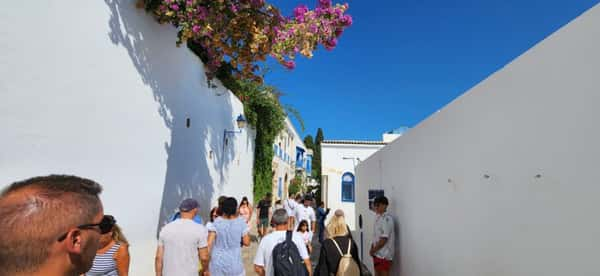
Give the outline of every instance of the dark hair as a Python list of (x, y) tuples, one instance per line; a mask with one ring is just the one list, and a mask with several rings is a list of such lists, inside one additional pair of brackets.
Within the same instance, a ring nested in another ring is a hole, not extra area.
[(213, 216), (215, 215), (219, 216), (218, 213), (219, 208), (217, 207), (213, 207), (210, 212), (209, 216), (209, 220), (210, 222), (214, 222), (214, 220)]
[(321, 200), (318, 204), (318, 206), (324, 206), (324, 202), (322, 201)]
[(300, 231), (302, 227), (302, 226), (306, 226), (307, 227), (307, 231), (311, 231), (308, 228), (308, 224), (307, 220), (301, 220), (299, 224), (296, 231)]
[(218, 206), (216, 212), (218, 216), (222, 216), (223, 215), (222, 206), (223, 202), (229, 197), (224, 196), (220, 196), (218, 199)]
[(294, 196), (293, 195), (296, 193), (290, 191), (288, 194), (288, 195), (290, 198)]
[(272, 193), (271, 192), (267, 192), (265, 195), (266, 198), (268, 198), (272, 197)]
[(236, 199), (232, 197), (227, 197), (223, 202), (221, 208), (221, 210), (223, 214), (228, 216), (235, 215), (237, 212), (237, 205), (238, 207), (237, 201)]
[(91, 180), (69, 175), (52, 175), (41, 177), (36, 177), (13, 183), (0, 193), (0, 249), (0, 267), (9, 274), (16, 272), (34, 272), (47, 261), (49, 249), (59, 236), (72, 227), (83, 224), (95, 223), (91, 220), (101, 212), (102, 205), (98, 196), (102, 190), (102, 186)]
[(240, 207), (245, 203), (248, 205), (249, 205), (249, 202), (246, 196), (244, 196), (240, 202), (239, 208)]
[(384, 196), (379, 196), (375, 198), (373, 203), (375, 206), (380, 204), (389, 205), (388, 199)]

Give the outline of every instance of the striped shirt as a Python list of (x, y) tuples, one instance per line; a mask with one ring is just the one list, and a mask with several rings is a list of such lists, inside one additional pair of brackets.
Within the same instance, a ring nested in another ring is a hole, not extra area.
[(108, 250), (102, 254), (97, 254), (94, 259), (92, 268), (84, 275), (88, 276), (118, 276), (116, 265), (115, 254), (120, 247), (120, 243), (116, 243)]

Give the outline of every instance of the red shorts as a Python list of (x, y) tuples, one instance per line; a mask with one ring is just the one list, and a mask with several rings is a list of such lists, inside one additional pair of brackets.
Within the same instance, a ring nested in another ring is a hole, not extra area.
[(392, 261), (389, 260), (376, 257), (373, 257), (374, 269), (377, 271), (388, 271), (391, 269)]

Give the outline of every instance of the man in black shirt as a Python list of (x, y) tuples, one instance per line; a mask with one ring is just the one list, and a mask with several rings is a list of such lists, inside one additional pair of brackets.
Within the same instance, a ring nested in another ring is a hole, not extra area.
[(262, 200), (260, 200), (256, 207), (258, 211), (257, 214), (257, 221), (258, 225), (257, 226), (259, 237), (261, 238), (265, 235), (266, 235), (269, 224), (270, 210), (272, 198), (272, 195), (269, 191)]

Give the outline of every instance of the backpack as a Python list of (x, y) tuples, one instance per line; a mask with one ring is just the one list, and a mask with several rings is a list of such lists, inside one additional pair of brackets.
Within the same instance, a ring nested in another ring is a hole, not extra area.
[(293, 231), (286, 231), (286, 237), (285, 241), (278, 244), (274, 248), (272, 254), (273, 271), (275, 276), (305, 276), (309, 275), (305, 265), (301, 257), (298, 249), (296, 245), (292, 240)]
[(351, 239), (348, 239), (348, 249), (346, 254), (344, 255), (336, 241), (332, 237), (333, 242), (341, 256), (341, 258), (339, 262), (337, 271), (336, 276), (357, 276), (361, 275), (359, 267), (351, 255), (352, 241)]

